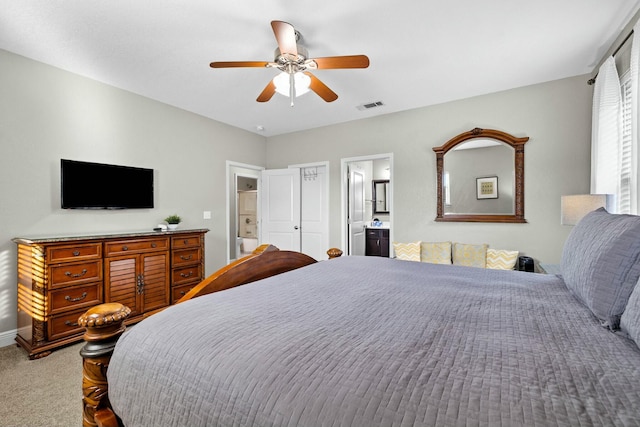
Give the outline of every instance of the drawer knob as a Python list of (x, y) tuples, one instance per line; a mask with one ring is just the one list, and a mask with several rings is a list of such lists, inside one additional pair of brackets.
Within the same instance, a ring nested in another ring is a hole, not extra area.
[(128, 245), (127, 247), (126, 245), (122, 247), (123, 252), (124, 251), (127, 251), (128, 249)]
[(65, 325), (68, 326), (76, 327), (80, 325), (79, 324), (78, 322), (65, 321)]
[(87, 273), (87, 269), (83, 269), (82, 272), (74, 274), (69, 271), (66, 271), (64, 274), (69, 277), (76, 278), (82, 277), (83, 276)]
[(179, 257), (183, 260), (188, 260), (192, 259), (192, 255), (191, 254), (187, 256), (182, 255)]
[(193, 271), (189, 271), (188, 273), (180, 273), (180, 276), (184, 278), (187, 278), (193, 276)]
[(78, 256), (80, 255), (80, 251), (76, 250), (74, 250), (72, 254), (74, 255), (72, 256)]
[(183, 242), (184, 245), (187, 245), (189, 243), (188, 239), (184, 239)]
[(87, 296), (87, 292), (83, 292), (82, 296), (75, 298), (73, 298), (70, 296), (69, 295), (65, 296), (65, 300), (69, 301), (70, 302), (77, 302), (82, 300), (86, 298)]

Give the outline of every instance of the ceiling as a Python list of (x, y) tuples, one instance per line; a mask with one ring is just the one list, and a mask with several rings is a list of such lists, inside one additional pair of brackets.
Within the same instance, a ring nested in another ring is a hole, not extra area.
[[(487, 0), (457, 0), (453, 1), (409, 0), (394, 2), (387, 0), (262, 0), (229, 1), (195, 0), (0, 0), (0, 48), (88, 77), (267, 137), (421, 107), (591, 72), (640, 6), (640, 0)], [(294, 107), (290, 107), (288, 98), (277, 94), (267, 103), (255, 102), (258, 95), (278, 70), (255, 68), (211, 69), (208, 64), (213, 61), (272, 61), (277, 46), (269, 21), (282, 20), (291, 23), (301, 33), (310, 57), (365, 54), (371, 59), (368, 69), (318, 70), (313, 73), (340, 96), (336, 101), (328, 104), (312, 92), (296, 98)], [(380, 101), (384, 106), (363, 110), (357, 106)]]

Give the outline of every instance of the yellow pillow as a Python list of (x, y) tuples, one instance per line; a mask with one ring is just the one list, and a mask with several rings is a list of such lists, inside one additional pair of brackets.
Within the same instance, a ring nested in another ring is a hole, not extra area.
[(451, 264), (451, 242), (421, 242), (421, 262), (431, 263), (438, 264)]
[(514, 269), (518, 259), (519, 252), (517, 251), (502, 250), (492, 249), (488, 248), (486, 255), (486, 268), (494, 269), (509, 270)]
[(453, 264), (457, 265), (484, 268), (486, 267), (487, 244), (482, 244), (474, 245), (470, 244), (454, 243), (453, 246), (452, 256)]
[(401, 243), (393, 242), (394, 251), (397, 259), (402, 260), (411, 261), (415, 261), (420, 262), (420, 257), (421, 243), (419, 240), (418, 242), (408, 243)]

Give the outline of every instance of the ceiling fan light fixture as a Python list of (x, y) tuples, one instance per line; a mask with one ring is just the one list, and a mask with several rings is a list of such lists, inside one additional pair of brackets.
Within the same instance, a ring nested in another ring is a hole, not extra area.
[[(273, 80), (276, 92), (284, 96), (289, 97), (290, 95), (290, 76), (288, 72), (283, 72), (275, 76)], [(295, 95), (297, 97), (309, 92), (311, 80), (310, 77), (300, 72), (296, 72), (294, 75)]]

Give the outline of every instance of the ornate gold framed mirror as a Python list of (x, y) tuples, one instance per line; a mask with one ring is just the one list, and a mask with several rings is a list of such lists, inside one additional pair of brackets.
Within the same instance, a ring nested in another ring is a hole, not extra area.
[(441, 146), (433, 148), (437, 162), (437, 215), (435, 220), (441, 222), (485, 222), (508, 223), (526, 223), (524, 216), (524, 146), (529, 137), (519, 137), (497, 130), (475, 128), (470, 131), (459, 134)]

